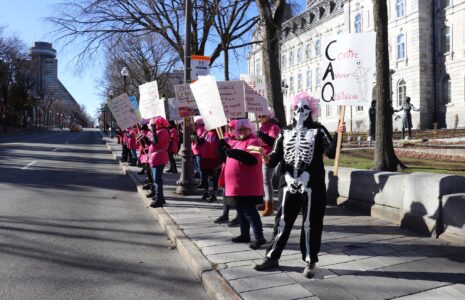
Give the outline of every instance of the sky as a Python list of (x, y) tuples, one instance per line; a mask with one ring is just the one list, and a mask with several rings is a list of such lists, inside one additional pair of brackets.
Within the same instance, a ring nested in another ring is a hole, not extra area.
[[(98, 57), (83, 70), (77, 72), (73, 59), (77, 54), (78, 49), (74, 49), (69, 47), (63, 49), (63, 45), (55, 41), (56, 37), (51, 35), (52, 28), (45, 18), (52, 15), (53, 10), (53, 5), (65, 1), (63, 0), (0, 0), (1, 5), (0, 18), (0, 26), (5, 26), (7, 27), (4, 33), (7, 36), (14, 34), (24, 42), (28, 48), (33, 46), (34, 41), (42, 41), (52, 43), (54, 48), (57, 52), (58, 66), (58, 78), (73, 96), (79, 104), (85, 105), (88, 113), (92, 116), (96, 116), (97, 110), (101, 103), (105, 101), (99, 93), (98, 83), (102, 77), (102, 73), (104, 66), (104, 62), (102, 56)], [(247, 65), (245, 56), (238, 60), (230, 62), (230, 79), (239, 78), (240, 74), (247, 73)], [(211, 72), (219, 81), (224, 79), (222, 67), (213, 67)], [(221, 56), (217, 61), (221, 65), (223, 61)], [(234, 59), (232, 54), (229, 59)]]

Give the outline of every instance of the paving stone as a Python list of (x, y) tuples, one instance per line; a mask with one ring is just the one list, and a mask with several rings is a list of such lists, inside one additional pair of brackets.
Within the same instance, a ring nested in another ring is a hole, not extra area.
[(248, 266), (244, 266), (232, 268), (228, 268), (220, 270), (221, 275), (227, 280), (231, 280), (243, 278), (262, 276), (264, 276), (272, 274), (282, 273), (283, 272), (279, 268), (275, 268), (260, 272), (255, 270), (252, 265), (246, 265)]
[(329, 279), (323, 279), (325, 280), (314, 281), (310, 281), (302, 284), (303, 288), (304, 287), (320, 299), (329, 300), (342, 300), (340, 299), (349, 300), (353, 300), (357, 299), (356, 297), (346, 291), (340, 286), (336, 284)]
[(222, 232), (227, 231), (227, 228), (224, 226), (219, 225), (221, 226), (213, 226), (201, 228), (183, 229), (184, 233), (188, 236), (193, 234), (204, 233)]
[(229, 238), (227, 239), (221, 239), (203, 240), (199, 240), (193, 242), (200, 248), (212, 246), (222, 245), (231, 244), (231, 239)]
[(397, 252), (398, 251), (388, 246), (384, 245), (379, 245), (367, 248), (370, 251), (376, 254), (377, 255), (382, 255), (391, 254), (395, 252)]
[(219, 254), (207, 255), (207, 259), (214, 263), (226, 263), (234, 261), (249, 260), (257, 259), (262, 257), (255, 251), (251, 250), (247, 251), (237, 252), (233, 253), (225, 253)]
[(337, 274), (341, 276), (354, 274), (360, 271), (364, 270), (353, 261), (349, 261), (351, 262), (346, 262), (338, 264), (327, 266), (328, 269)]
[(310, 297), (310, 299), (317, 299), (316, 297), (311, 297), (312, 296), (311, 292), (306, 289), (300, 285), (296, 284), (292, 284), (294, 285), (290, 285), (268, 288), (241, 293), (241, 297), (245, 300), (265, 299), (276, 300), (286, 300), (307, 298)]
[(315, 271), (315, 275), (311, 278), (304, 277), (302, 273), (306, 265), (303, 261), (299, 260), (292, 261), (287, 261), (280, 264), (280, 269), (282, 270), (290, 277), (298, 283), (302, 283), (311, 281), (320, 280), (327, 278), (338, 276), (338, 275), (328, 269), (324, 268), (317, 267)]
[(243, 251), (249, 251), (251, 250), (248, 244), (246, 244), (238, 243), (238, 244), (218, 245), (219, 246), (204, 247), (202, 248), (202, 252), (206, 255), (220, 254), (225, 253), (229, 253)]
[(243, 261), (229, 262), (225, 264), (229, 267), (227, 268), (232, 268), (244, 266), (250, 266), (252, 268), (254, 264), (254, 261), (250, 260), (245, 260)]
[(426, 291), (419, 293), (398, 298), (396, 299), (409, 300), (427, 300), (432, 299), (430, 300), (442, 299), (455, 300), (464, 299), (465, 291), (465, 285), (461, 284), (454, 284), (435, 289)]
[(353, 258), (347, 255), (343, 254), (328, 254), (320, 257), (319, 258), (319, 266), (327, 266), (334, 265), (340, 263), (351, 261), (353, 260)]
[(262, 276), (247, 278), (232, 280), (229, 281), (230, 285), (238, 292), (241, 293), (246, 291), (250, 291), (267, 288), (271, 288), (288, 285), (295, 284), (295, 282), (288, 276), (283, 273), (279, 273), (275, 274), (267, 275)]
[(405, 279), (401, 279), (391, 276), (390, 273), (379, 271), (369, 271), (365, 272), (361, 272), (354, 274), (357, 276), (362, 278), (377, 287), (377, 289), (383, 291), (381, 292), (387, 293), (393, 297), (398, 297), (419, 292), (421, 288), (410, 283)]
[(180, 228), (184, 230), (186, 229), (203, 228), (211, 228), (213, 223), (212, 224), (212, 220), (209, 220), (205, 221), (196, 223), (184, 224), (178, 224)]

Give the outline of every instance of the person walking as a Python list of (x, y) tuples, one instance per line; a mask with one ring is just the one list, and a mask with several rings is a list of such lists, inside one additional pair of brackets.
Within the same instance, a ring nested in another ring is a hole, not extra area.
[(259, 141), (253, 133), (255, 126), (247, 119), (241, 119), (236, 122), (237, 140), (233, 141), (228, 145), (226, 141), (221, 140), (220, 145), (220, 152), (226, 156), (224, 168), (223, 168), (220, 181), (223, 185), (225, 189), (225, 200), (228, 204), (232, 204), (236, 207), (240, 228), (240, 235), (231, 239), (235, 243), (247, 243), (251, 242), (250, 235), (250, 227), (252, 226), (255, 238), (254, 242), (250, 243), (250, 248), (257, 249), (266, 243), (263, 233), (262, 223), (256, 205), (262, 203), (263, 199), (263, 181), (261, 151)]
[(312, 97), (305, 92), (301, 92), (293, 97), (291, 107), (294, 119), (293, 126), (283, 131), (278, 138), (270, 155), (263, 155), (264, 161), (272, 168), (277, 166), (279, 162), (283, 161), (279, 186), (282, 197), (282, 204), (275, 219), (273, 243), (268, 247), (264, 261), (255, 265), (255, 269), (260, 271), (279, 266), (278, 261), (287, 242), (294, 223), (299, 213), (303, 212), (300, 244), (302, 259), (307, 264), (302, 274), (308, 278), (313, 276), (320, 249), (324, 215), (326, 206), (326, 197), (325, 174), (323, 159), (324, 154), (330, 158), (334, 158), (336, 153), (337, 135), (345, 131), (345, 123), (339, 124), (333, 140), (324, 126), (316, 122), (318, 114), (318, 100)]
[[(271, 153), (275, 140), (279, 135), (281, 131), (280, 127), (273, 121), (275, 115), (273, 110), (269, 106), (267, 112), (268, 113), (258, 116), (261, 125), (257, 134), (258, 138), (259, 138), (263, 153), (268, 156)], [(272, 183), (273, 169), (265, 164), (263, 164), (263, 172), (265, 201), (264, 204), (264, 209), (261, 216), (270, 216), (273, 212), (273, 188)]]
[(412, 136), (411, 132), (412, 124), (411, 110), (416, 111), (420, 111), (420, 108), (415, 108), (413, 104), (410, 103), (411, 100), (410, 97), (406, 97), (405, 101), (401, 107), (393, 111), (396, 112), (403, 112), (402, 119), (402, 139), (405, 139), (405, 129), (409, 130), (408, 131), (408, 138), (410, 139)]

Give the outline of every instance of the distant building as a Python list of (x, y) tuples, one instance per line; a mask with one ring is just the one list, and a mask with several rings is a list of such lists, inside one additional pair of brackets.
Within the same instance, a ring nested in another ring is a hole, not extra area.
[[(399, 107), (407, 96), (411, 97), (411, 104), (421, 108), (421, 112), (412, 112), (412, 120), (413, 128), (431, 128), (433, 122), (437, 122), (439, 127), (452, 128), (465, 126), (465, 0), (386, 0), (388, 5), (389, 50), (392, 88), (392, 100), (394, 108)], [(283, 90), (287, 119), (291, 119), (290, 98), (298, 92), (305, 91), (318, 97), (321, 91), (322, 63), (322, 41), (324, 37), (336, 34), (366, 32), (374, 31), (373, 8), (373, 0), (307, 0), (307, 7), (305, 11), (283, 22), (280, 43), (280, 68), (283, 84), (289, 88)], [(346, 123), (353, 123), (353, 131), (366, 131), (369, 125), (368, 116), (368, 107), (352, 107), (351, 114), (346, 114)], [(261, 74), (263, 70), (263, 63), (261, 45), (253, 45), (248, 57), (249, 74)], [(337, 106), (321, 105), (319, 120), (332, 130), (336, 127), (338, 116)], [(393, 121), (394, 128), (400, 129), (401, 121)], [(259, 28), (254, 33), (253, 39), (259, 40)]]
[(39, 97), (50, 97), (64, 102), (64, 104), (74, 107), (80, 107), (77, 102), (58, 78), (57, 74), (58, 66), (58, 62), (56, 58), (56, 50), (52, 48), (52, 44), (45, 42), (35, 42), (33, 47), (30, 48), (30, 53), (33, 77), (35, 82), (34, 86), (35, 94)]

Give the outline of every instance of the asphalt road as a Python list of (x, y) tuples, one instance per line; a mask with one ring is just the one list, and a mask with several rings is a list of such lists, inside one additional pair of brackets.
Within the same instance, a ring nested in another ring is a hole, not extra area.
[(144, 207), (128, 177), (124, 174), (101, 142), (98, 131), (90, 130), (80, 132), (56, 131), (5, 137), (0, 137), (0, 299), (208, 299), (207, 294), (177, 251), (169, 249), (169, 242), (159, 226)]

